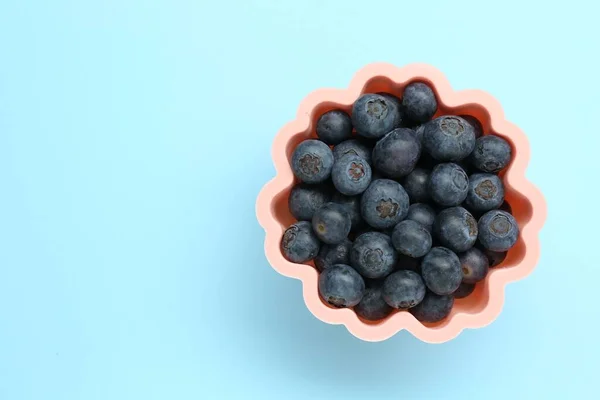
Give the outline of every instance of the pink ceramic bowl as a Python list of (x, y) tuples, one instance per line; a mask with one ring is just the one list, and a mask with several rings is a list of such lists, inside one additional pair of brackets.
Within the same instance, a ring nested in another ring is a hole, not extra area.
[[(313, 314), (322, 321), (333, 324), (343, 324), (354, 336), (367, 341), (383, 341), (405, 328), (420, 340), (437, 343), (447, 341), (455, 337), (465, 328), (480, 328), (492, 322), (500, 313), (504, 300), (504, 288), (506, 284), (524, 278), (535, 268), (540, 252), (538, 234), (543, 225), (546, 215), (546, 205), (542, 194), (526, 179), (525, 174), (530, 155), (529, 145), (525, 135), (518, 127), (506, 120), (500, 104), (488, 94), (479, 90), (454, 91), (443, 74), (429, 65), (415, 64), (400, 68), (387, 64), (370, 64), (357, 73), (347, 89), (321, 89), (312, 93), (303, 100), (297, 112), (296, 119), (283, 127), (274, 140), (272, 154), (276, 170), (276, 177), (265, 185), (258, 197), (256, 206), (258, 219), (266, 233), (265, 246), (266, 255), (273, 268), (283, 275), (302, 280), (305, 303)], [(509, 167), (500, 174), (506, 186), (506, 200), (511, 206), (521, 232), (518, 242), (501, 265), (491, 270), (485, 281), (477, 285), (475, 292), (465, 299), (457, 300), (449, 317), (437, 324), (424, 324), (418, 321), (409, 313), (404, 311), (396, 312), (384, 320), (374, 323), (361, 320), (351, 309), (334, 309), (322, 302), (317, 289), (318, 273), (313, 265), (295, 264), (288, 261), (281, 254), (280, 243), (284, 230), (295, 221), (288, 209), (288, 195), (295, 181), (289, 162), (295, 146), (305, 139), (316, 137), (315, 128), (318, 117), (331, 109), (342, 109), (350, 113), (353, 102), (363, 93), (387, 92), (400, 95), (407, 84), (416, 80), (427, 82), (435, 89), (439, 107), (436, 116), (447, 114), (472, 115), (482, 123), (485, 135), (491, 133), (502, 136), (512, 144), (513, 159)]]

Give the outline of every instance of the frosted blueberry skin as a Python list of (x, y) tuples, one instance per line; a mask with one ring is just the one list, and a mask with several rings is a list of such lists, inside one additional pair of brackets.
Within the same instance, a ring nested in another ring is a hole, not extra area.
[(329, 145), (336, 145), (351, 138), (352, 134), (352, 124), (350, 116), (345, 112), (341, 110), (333, 110), (323, 114), (317, 121), (316, 132), (319, 139)]
[(406, 310), (416, 306), (423, 300), (426, 290), (425, 284), (419, 274), (415, 272), (407, 270), (401, 270), (390, 275), (385, 279), (383, 287), (383, 297), (386, 303), (393, 308)]
[(394, 229), (392, 235), (392, 242), (395, 248), (400, 253), (415, 258), (419, 258), (425, 256), (430, 251), (432, 244), (432, 238), (428, 230), (423, 226), (417, 222), (410, 220), (403, 220)]
[(309, 261), (316, 257), (320, 249), (321, 244), (319, 240), (312, 229), (311, 223), (307, 221), (300, 221), (290, 226), (284, 233), (281, 243), (281, 248), (283, 256), (289, 261), (295, 263), (304, 263)]
[(312, 227), (317, 237), (325, 244), (337, 244), (343, 242), (347, 237), (350, 232), (352, 223), (350, 214), (344, 206), (331, 202), (318, 209), (315, 213), (312, 220)]
[(409, 205), (409, 198), (403, 187), (398, 183), (392, 180), (386, 179), (381, 179), (370, 182), (371, 184), (363, 194), (361, 200), (361, 215), (366, 222), (373, 228), (383, 230), (392, 228), (407, 216)]
[(432, 227), (435, 220), (436, 214), (435, 210), (429, 205), (424, 203), (415, 203), (410, 206), (406, 219), (415, 221), (423, 226), (430, 232), (432, 231)]
[(314, 261), (318, 270), (321, 271), (337, 264), (343, 264), (350, 265), (350, 254), (353, 243), (348, 239), (346, 239), (340, 243), (333, 245), (322, 245), (320, 250)]
[(417, 167), (412, 170), (405, 178), (403, 182), (403, 186), (409, 197), (411, 203), (424, 203), (429, 201), (430, 197), (428, 187), (429, 176), (432, 171)]
[(291, 164), (294, 175), (303, 182), (311, 184), (321, 183), (325, 181), (330, 177), (333, 166), (334, 160), (333, 154), (328, 145), (318, 140), (307, 140), (300, 143), (293, 152)]
[(492, 210), (483, 215), (479, 220), (478, 225), (479, 234), (478, 239), (480, 243), (485, 249), (497, 252), (503, 252), (507, 251), (513, 247), (518, 239), (519, 229), (517, 222), (511, 214), (501, 210)]
[(465, 252), (458, 255), (459, 257), (463, 274), (462, 283), (473, 284), (483, 280), (487, 276), (489, 269), (489, 261), (486, 255), (477, 248), (472, 248)]
[(353, 196), (363, 193), (368, 187), (372, 178), (372, 171), (370, 166), (362, 157), (349, 154), (335, 160), (332, 171), (332, 180), (334, 185), (338, 192), (348, 196)]
[(380, 139), (394, 129), (400, 126), (401, 120), (401, 112), (396, 103), (387, 96), (383, 96), (378, 94), (363, 94), (353, 105), (351, 118), (358, 135), (368, 139)]
[(363, 141), (355, 139), (350, 139), (352, 140), (347, 140), (335, 146), (333, 150), (333, 155), (335, 160), (339, 159), (344, 156), (349, 154), (354, 155), (360, 157), (370, 164), (373, 148)]
[(421, 265), (422, 277), (429, 290), (439, 295), (449, 295), (455, 292), (459, 287), (463, 277), (460, 261), (457, 255), (447, 248), (441, 247), (434, 247), (423, 259)]
[(461, 207), (452, 207), (443, 210), (437, 215), (433, 225), (433, 233), (442, 245), (457, 253), (465, 252), (474, 246), (478, 237), (478, 224), (474, 217), (465, 209)]
[(438, 295), (428, 290), (422, 302), (409, 310), (417, 320), (427, 323), (434, 323), (444, 320), (450, 313), (454, 303), (454, 297), (451, 295)]
[(465, 201), (465, 205), (471, 210), (477, 212), (482, 213), (490, 210), (499, 208), (504, 202), (505, 191), (504, 186), (501, 180), (497, 175), (486, 173), (474, 173), (469, 178), (469, 187)]
[(441, 206), (448, 207), (460, 205), (467, 197), (469, 186), (469, 180), (465, 171), (458, 165), (454, 163), (441, 163), (434, 167), (429, 177), (428, 186), (429, 194), (434, 202)]
[(406, 117), (407, 118), (417, 123), (422, 123), (430, 120), (437, 111), (438, 105), (434, 92), (427, 84), (420, 82), (414, 82), (405, 87), (402, 98), (402, 109)]
[(382, 286), (379, 282), (376, 284), (368, 284), (364, 294), (359, 304), (356, 305), (354, 309), (358, 316), (369, 321), (378, 321), (387, 317), (393, 310), (383, 299)]
[(492, 173), (496, 173), (502, 170), (511, 162), (512, 152), (510, 144), (504, 139), (495, 135), (486, 135), (477, 139), (474, 149), (469, 158), (472, 165), (477, 169), (483, 172)]
[(319, 275), (318, 286), (319, 293), (322, 299), (327, 303), (338, 308), (353, 307), (361, 301), (365, 291), (365, 283), (362, 277), (354, 269), (347, 265), (339, 264), (326, 269)]
[(457, 116), (442, 116), (431, 121), (425, 124), (423, 134), (423, 149), (436, 160), (440, 162), (457, 162), (469, 156), (475, 147), (476, 139), (473, 127), (466, 121), (462, 118)]
[(291, 191), (288, 203), (289, 209), (291, 213), (297, 220), (301, 221), (303, 220), (308, 221), (312, 220), (315, 212), (321, 207), (331, 200), (333, 191), (327, 186), (322, 184), (312, 185), (301, 183), (294, 186)]
[(392, 244), (390, 237), (380, 232), (367, 232), (357, 237), (354, 241), (350, 256), (350, 260), (352, 267), (356, 269), (363, 277), (371, 279), (380, 279), (385, 277), (393, 271), (398, 261), (398, 256)]

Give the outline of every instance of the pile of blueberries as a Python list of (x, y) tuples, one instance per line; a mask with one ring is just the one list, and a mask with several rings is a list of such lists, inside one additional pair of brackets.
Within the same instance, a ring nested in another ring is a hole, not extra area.
[(382, 320), (395, 309), (410, 311), (421, 322), (438, 322), (449, 314), (456, 298), (464, 298), (472, 293), (477, 282), (484, 280), (490, 268), (501, 263), (518, 238), (518, 226), (505, 199), (505, 189), (498, 175), (511, 161), (511, 145), (501, 137), (490, 134), (483, 135), (481, 123), (472, 116), (447, 115), (432, 119), (438, 109), (436, 95), (427, 83), (413, 82), (406, 86), (400, 98), (388, 93), (364, 94), (353, 105), (351, 115), (341, 110), (332, 110), (321, 115), (316, 124), (317, 139), (304, 141), (296, 147), (290, 165), (299, 182), (290, 192), (289, 209), (298, 221), (286, 230), (281, 241), (282, 254), (293, 263), (306, 263), (312, 260), (320, 273), (318, 287), (321, 298), (331, 306), (353, 308), (362, 319), (373, 321)]

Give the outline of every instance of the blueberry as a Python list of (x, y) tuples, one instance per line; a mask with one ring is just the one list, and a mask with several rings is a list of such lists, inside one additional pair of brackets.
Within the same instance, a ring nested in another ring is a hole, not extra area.
[(352, 111), (352, 122), (358, 134), (363, 137), (371, 139), (379, 139), (389, 132), (398, 127), (401, 120), (400, 110), (393, 100), (377, 94), (364, 94), (354, 103)]
[(456, 299), (460, 299), (468, 297), (474, 290), (475, 288), (475, 284), (469, 283), (461, 283), (461, 284), (457, 290), (453, 293), (453, 297)]
[(405, 218), (408, 212), (409, 204), (409, 199), (407, 193), (400, 184), (392, 180), (383, 179), (373, 181), (364, 193), (361, 200), (361, 214), (364, 220), (371, 226), (376, 229), (390, 229)]
[(369, 285), (366, 290), (359, 304), (355, 306), (354, 310), (358, 316), (369, 321), (376, 321), (381, 320), (388, 316), (393, 310), (384, 300), (382, 294), (382, 289), (381, 285)]
[(467, 175), (461, 167), (454, 163), (443, 163), (435, 166), (430, 175), (428, 183), (429, 194), (434, 201), (440, 205), (445, 207), (456, 206), (462, 203), (465, 199), (467, 195), (469, 186), (469, 181)]
[(334, 159), (338, 159), (348, 154), (351, 154), (359, 157), (371, 164), (372, 148), (363, 142), (355, 139), (351, 139), (343, 142), (335, 146), (333, 150)]
[(477, 240), (478, 234), (478, 224), (474, 217), (465, 209), (461, 207), (453, 207), (442, 210), (436, 217), (433, 227), (433, 232), (442, 245), (457, 253), (466, 251), (473, 247)]
[(333, 166), (334, 159), (331, 149), (324, 143), (318, 140), (306, 140), (297, 146), (292, 156), (292, 168), (296, 177), (302, 181), (308, 183), (320, 183), (325, 181), (330, 177)]
[(407, 270), (401, 270), (389, 275), (385, 280), (383, 286), (383, 297), (386, 303), (393, 308), (406, 310), (419, 304), (424, 298), (426, 291), (426, 287), (418, 273)]
[(474, 149), (476, 140), (474, 129), (469, 123), (460, 117), (456, 116), (443, 116), (431, 121), (426, 124), (423, 133), (423, 147), (434, 159), (445, 162), (450, 161), (454, 162), (462, 160), (470, 154)]
[(512, 215), (504, 211), (498, 210), (492, 210), (483, 215), (479, 220), (478, 226), (479, 230), (479, 234), (478, 239), (482, 246), (487, 249), (498, 252), (503, 252), (508, 250), (513, 247), (517, 240), (519, 232), (518, 224)]
[(485, 249), (483, 249), (484, 254), (485, 254), (488, 259), (490, 264), (490, 268), (495, 267), (499, 265), (506, 259), (507, 253), (506, 251), (502, 252), (498, 252)]
[(463, 274), (463, 283), (468, 283), (473, 284), (482, 280), (487, 276), (489, 268), (489, 261), (486, 255), (477, 248), (472, 248), (467, 251), (459, 255), (459, 257)]
[(430, 171), (422, 168), (417, 167), (404, 178), (403, 186), (407, 193), (409, 197), (411, 203), (416, 203), (425, 202), (429, 201), (429, 197), (428, 183)]
[(340, 308), (347, 307), (352, 307), (358, 304), (361, 300), (365, 291), (365, 283), (363, 279), (354, 269), (347, 265), (342, 264), (338, 264), (324, 270), (319, 276), (318, 285), (319, 293), (323, 300), (332, 306)]
[(401, 100), (397, 97), (396, 96), (389, 93), (382, 92), (376, 93), (386, 98), (392, 102), (396, 106), (399, 111), (397, 115), (397, 118), (394, 124), (395, 127), (405, 126), (405, 122), (403, 117)]
[(424, 227), (430, 232), (432, 231), (432, 227), (435, 220), (436, 214), (435, 210), (427, 204), (423, 203), (415, 203), (410, 206), (406, 218), (407, 220), (411, 220), (420, 223)]
[(448, 295), (457, 290), (462, 280), (462, 272), (459, 257), (449, 249), (442, 247), (435, 247), (424, 257), (421, 264), (422, 276), (425, 283), (430, 290), (435, 293), (441, 295)]
[(469, 187), (466, 199), (465, 200), (465, 205), (471, 210), (481, 212), (490, 211), (488, 210), (496, 209), (502, 205), (505, 193), (503, 184), (500, 178), (496, 175), (485, 173), (475, 173), (469, 177)]
[(312, 228), (311, 223), (307, 221), (300, 221), (289, 227), (284, 233), (281, 244), (281, 249), (284, 256), (288, 261), (295, 263), (303, 263), (311, 260), (318, 255), (320, 247), (320, 243)]
[(340, 243), (333, 245), (323, 245), (315, 259), (315, 265), (319, 271), (321, 271), (337, 264), (350, 264), (350, 254), (352, 247), (352, 241), (346, 239)]
[(421, 123), (424, 122), (429, 121), (437, 111), (437, 103), (435, 95), (432, 89), (427, 84), (420, 82), (415, 82), (406, 86), (402, 97), (402, 104), (405, 115), (410, 120)]
[(512, 152), (510, 144), (504, 139), (495, 135), (486, 135), (477, 139), (474, 149), (470, 157), (470, 161), (474, 167), (484, 172), (493, 173), (499, 172), (509, 164)]
[(411, 314), (419, 321), (427, 323), (433, 323), (438, 322), (446, 318), (451, 312), (454, 302), (454, 297), (451, 295), (438, 295), (428, 291), (420, 304), (410, 309)]
[(331, 145), (336, 145), (351, 138), (352, 134), (352, 124), (350, 116), (345, 112), (341, 110), (333, 110), (323, 114), (317, 121), (316, 130), (317, 135), (324, 143)]
[(397, 251), (403, 254), (411, 257), (418, 258), (425, 256), (430, 251), (432, 244), (432, 238), (428, 230), (420, 224), (411, 220), (403, 220), (394, 229), (392, 236), (392, 242)]
[(366, 190), (371, 181), (372, 172), (369, 164), (363, 159), (354, 155), (349, 154), (337, 159), (336, 158), (332, 171), (332, 180), (334, 185), (339, 192), (345, 195), (351, 196), (360, 194)]
[(424, 125), (419, 125), (417, 126), (413, 129), (417, 138), (421, 144), (423, 140), (423, 136), (425, 125), (423, 124)]
[(326, 185), (311, 185), (300, 183), (292, 188), (289, 199), (289, 209), (293, 216), (298, 220), (305, 220), (309, 221), (313, 218), (315, 211), (331, 200), (332, 192)]
[(361, 196), (346, 196), (340, 193), (336, 192), (331, 200), (335, 203), (345, 206), (350, 215), (352, 227), (351, 230), (355, 231), (359, 229), (364, 226), (364, 222), (361, 215)]
[(421, 145), (413, 131), (407, 128), (399, 128), (390, 132), (377, 142), (373, 151), (372, 160), (373, 158), (373, 167), (391, 178), (399, 178), (407, 175), (413, 170), (419, 159), (421, 151)]
[(483, 133), (483, 128), (479, 120), (472, 116), (468, 115), (461, 115), (462, 118), (466, 121), (472, 126), (474, 130), (475, 136), (477, 138), (481, 137)]
[(397, 254), (393, 247), (391, 239), (385, 234), (378, 232), (368, 232), (357, 237), (352, 248), (350, 258), (351, 264), (363, 277), (371, 279), (377, 279), (382, 278), (390, 274), (393, 270), (397, 262)]
[(398, 261), (396, 265), (396, 269), (401, 270), (408, 270), (419, 273), (421, 272), (420, 263), (421, 265), (421, 258), (416, 258), (410, 257), (403, 254), (398, 254)]
[(323, 242), (327, 244), (335, 244), (340, 243), (346, 239), (351, 229), (351, 219), (350, 214), (344, 206), (331, 202), (323, 206), (315, 212), (312, 221), (312, 227), (318, 238)]

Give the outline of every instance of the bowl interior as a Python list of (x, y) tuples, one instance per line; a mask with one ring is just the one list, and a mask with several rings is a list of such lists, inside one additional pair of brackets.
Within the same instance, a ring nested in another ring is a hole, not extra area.
[[(478, 119), (482, 126), (484, 134), (494, 134), (502, 137), (510, 143), (513, 151), (513, 161), (518, 150), (511, 138), (502, 132), (492, 130), (489, 112), (480, 104), (472, 103), (451, 107), (447, 106), (440, 97), (434, 84), (426, 78), (417, 77), (404, 83), (397, 83), (384, 76), (379, 76), (373, 78), (366, 83), (361, 93), (369, 93), (386, 92), (400, 97), (405, 86), (411, 82), (418, 81), (428, 83), (435, 91), (438, 103), (438, 111), (435, 116), (448, 115), (469, 115)], [(509, 252), (505, 260), (498, 266), (492, 269), (485, 280), (477, 284), (474, 292), (465, 299), (456, 300), (451, 316), (438, 323), (425, 325), (433, 329), (440, 329), (450, 322), (453, 316), (459, 313), (476, 314), (483, 312), (490, 298), (488, 281), (490, 276), (507, 268), (516, 268), (524, 257), (526, 250), (526, 245), (520, 236), (518, 242)], [(316, 138), (315, 128), (317, 120), (323, 113), (335, 109), (341, 109), (351, 114), (352, 104), (342, 104), (325, 101), (317, 105), (312, 111), (310, 124), (307, 130), (296, 132), (289, 141), (285, 150), (286, 156), (289, 161), (296, 146), (305, 139)], [(532, 218), (532, 205), (530, 201), (514, 189), (505, 178), (506, 173), (513, 165), (509, 165), (506, 169), (499, 174), (505, 185), (505, 199), (512, 209), (512, 213), (521, 228)], [(283, 230), (296, 221), (288, 210), (288, 199), (292, 184), (281, 193), (273, 200), (273, 214)], [(384, 323), (385, 319), (377, 322), (361, 321), (366, 324), (373, 325)], [(308, 263), (305, 268), (314, 268), (314, 264)]]

